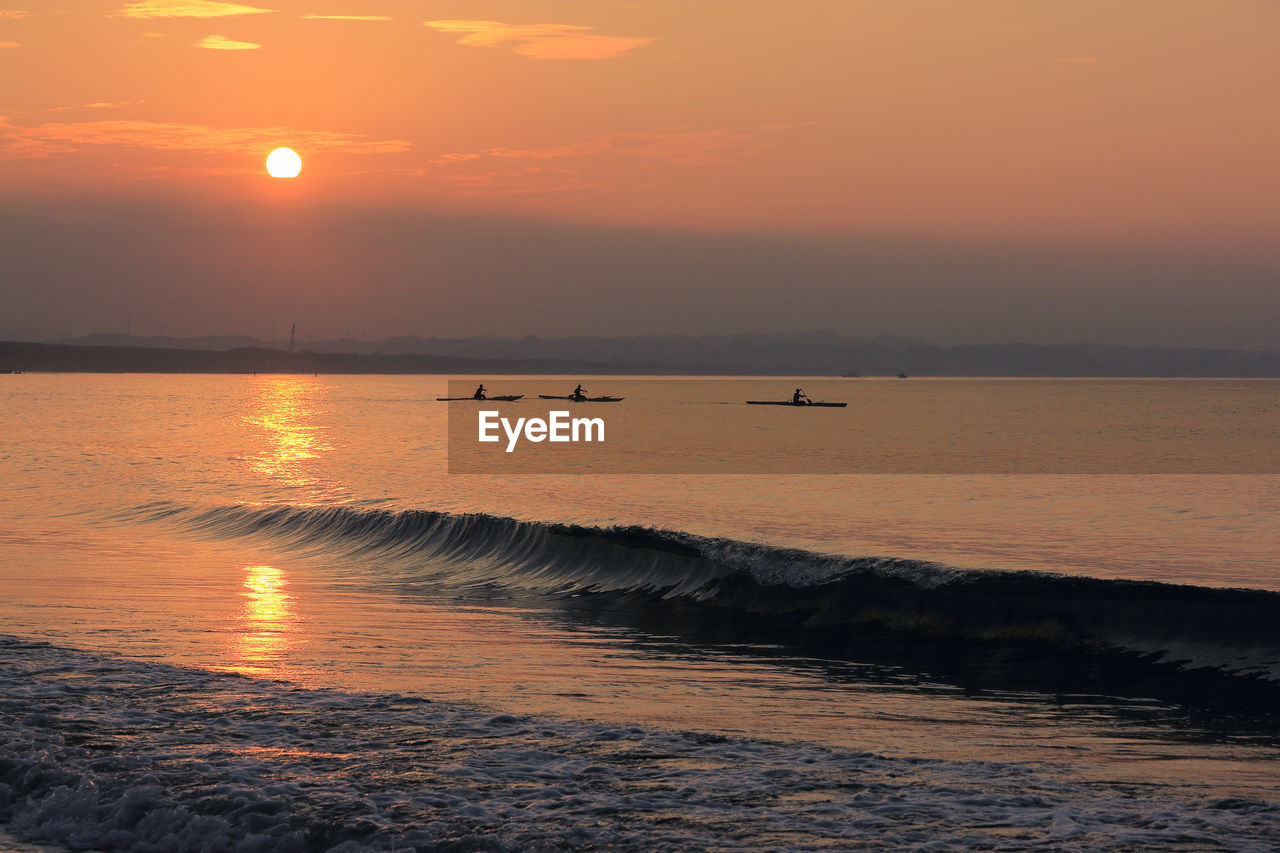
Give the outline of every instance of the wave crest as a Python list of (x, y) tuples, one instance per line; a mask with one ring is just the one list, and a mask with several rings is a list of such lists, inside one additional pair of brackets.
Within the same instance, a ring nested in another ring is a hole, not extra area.
[(1043, 664), (1036, 656), (1118, 650), (1181, 669), (1212, 668), (1216, 673), (1280, 682), (1280, 593), (1070, 576), (1027, 571), (968, 570), (927, 562), (886, 557), (848, 557), (636, 526), (604, 527), (524, 521), (480, 514), (330, 508), (233, 506), (204, 509), (156, 503), (127, 513), (135, 521), (165, 521), (198, 536), (265, 538), (275, 546), (309, 553), (368, 558), (406, 583), (435, 583), (459, 591), (484, 589), (545, 596), (661, 600), (672, 613), (682, 609), (688, 619), (706, 619), (711, 613), (766, 643), (774, 635), (820, 637), (826, 652), (848, 659), (861, 651), (856, 640), (872, 634), (939, 646), (963, 642), (971, 655), (1017, 651), (1032, 669)]

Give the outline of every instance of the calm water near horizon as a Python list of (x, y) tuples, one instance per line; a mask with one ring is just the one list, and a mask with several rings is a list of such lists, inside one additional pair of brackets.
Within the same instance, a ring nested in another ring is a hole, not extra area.
[[(1280, 474), (1254, 474), (448, 474), (448, 377), (71, 375), (21, 374), (0, 382), (0, 500), (8, 523), (0, 531), (0, 619), (23, 684), (54, 670), (81, 680), (100, 670), (143, 691), (178, 682), (195, 697), (229, 691), (214, 672), (266, 678), (254, 703), (305, 716), (310, 705), (291, 689), (416, 696), (487, 714), (534, 715), (562, 737), (588, 726), (637, 726), (650, 739), (681, 731), (786, 744), (788, 760), (867, 753), (887, 762), (932, 762), (919, 790), (934, 791), (939, 837), (968, 838), (973, 822), (947, 798), (956, 785), (1017, 787), (1006, 774), (1031, 773), (1071, 807), (1083, 834), (1105, 847), (1091, 818), (1124, 800), (1135, 808), (1133, 845), (1196, 844), (1186, 825), (1164, 837), (1147, 824), (1162, 802), (1248, 800), (1249, 808), (1214, 812), (1251, 844), (1266, 845), (1280, 753), (1280, 731), (1236, 675), (1280, 682), (1280, 650), (1265, 626), (1275, 602), (1264, 594), (1217, 590), (1280, 590)], [(905, 425), (940, 403), (999, 394), (1043, 415), (1046, 400), (1098, 400), (1120, 387), (1166, 417), (1169, 433), (1203, 433), (1231, 411), (1222, 458), (1255, 455), (1263, 472), (1276, 452), (1278, 381), (1096, 380), (804, 380), (811, 396), (849, 400), (849, 409), (812, 412), (729, 407), (739, 387), (699, 407), (681, 379), (583, 377), (594, 393), (625, 389), (628, 418), (718, 420), (810, 458), (889, 407)], [(1084, 403), (1061, 407), (1077, 442), (1093, 434), (1101, 460), (1115, 425)], [(571, 386), (577, 377), (485, 377), (494, 390)], [(801, 821), (783, 846), (856, 841)], [(691, 763), (725, 761), (719, 741), (699, 741)], [(1075, 629), (1106, 637), (1116, 654), (1064, 635)], [(982, 444), (952, 449), (965, 460), (984, 458)], [(711, 843), (694, 829), (679, 844)], [(827, 415), (821, 429), (794, 419)], [(1032, 820), (1063, 820), (1051, 808)]]

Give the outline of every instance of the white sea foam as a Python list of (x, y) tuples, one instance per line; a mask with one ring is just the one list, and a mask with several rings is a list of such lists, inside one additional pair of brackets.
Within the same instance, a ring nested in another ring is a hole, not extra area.
[(670, 850), (858, 847), (862, 849), (1120, 849), (1219, 848), (1266, 851), (1280, 844), (1280, 806), (1263, 801), (1210, 799), (1191, 785), (1142, 791), (1054, 776), (1051, 770), (1010, 763), (913, 760), (681, 732), (503, 714), (410, 698), (327, 691), (91, 654), (13, 639), (0, 639), (0, 817), (19, 840), (78, 848), (154, 851), (542, 850), (547, 849)]

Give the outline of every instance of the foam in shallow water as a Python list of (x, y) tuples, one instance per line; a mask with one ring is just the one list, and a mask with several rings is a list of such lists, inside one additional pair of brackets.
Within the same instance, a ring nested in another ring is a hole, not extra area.
[(1280, 841), (1280, 806), (1270, 802), (1198, 797), (1194, 783), (1136, 791), (1129, 786), (1076, 782), (1016, 763), (912, 760), (707, 735), (499, 714), (403, 697), (312, 690), (5, 639), (0, 648), (0, 819), (23, 841), (126, 850), (443, 850), (793, 848), (899, 849), (928, 845), (941, 849), (1063, 847), (1082, 849), (1273, 849)]

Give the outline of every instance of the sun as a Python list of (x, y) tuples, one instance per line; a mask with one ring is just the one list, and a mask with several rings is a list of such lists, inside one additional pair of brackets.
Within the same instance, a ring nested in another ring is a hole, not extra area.
[(294, 178), (300, 173), (302, 166), (301, 158), (292, 148), (282, 147), (272, 151), (266, 158), (266, 169), (270, 176), (277, 178)]

